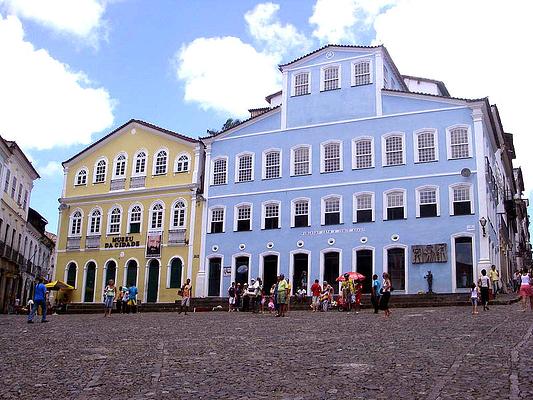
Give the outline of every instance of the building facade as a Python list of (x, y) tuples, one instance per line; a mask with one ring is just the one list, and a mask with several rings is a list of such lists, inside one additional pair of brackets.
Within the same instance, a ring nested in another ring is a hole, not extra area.
[(73, 157), (64, 162), (64, 188), (61, 196), (55, 278), (60, 279), (75, 287), (70, 300), (76, 302), (100, 302), (106, 282), (113, 278), (119, 287), (135, 284), (139, 290), (139, 299), (144, 302), (171, 302), (176, 298), (176, 292), (186, 278), (191, 278), (194, 286), (199, 264), (200, 226), (195, 215), (201, 212), (203, 206), (199, 189), (203, 166), (202, 145), (199, 141), (139, 120), (131, 120)]
[(496, 109), (486, 99), (461, 99), (451, 97), (443, 82), (401, 75), (384, 47), (340, 46), (329, 45), (279, 67), (284, 81), (282, 90), (266, 98), (268, 107), (250, 110), (251, 117), (237, 126), (205, 139), (205, 162), (204, 195), (207, 200), (202, 216), (201, 264), (197, 280), (197, 296), (224, 296), (231, 281), (246, 283), (259, 276), (269, 288), (280, 272), (290, 278), (293, 292), (300, 286), (309, 286), (315, 278), (332, 283), (344, 272), (357, 271), (366, 276), (367, 290), (372, 274), (390, 273), (395, 293), (416, 293), (427, 290), (426, 272), (432, 271), (434, 292), (449, 293), (466, 291), (482, 269), (494, 264), (509, 271), (515, 261), (510, 257), (516, 236), (511, 228), (513, 215), (505, 211), (505, 200), (514, 200), (512, 154)]

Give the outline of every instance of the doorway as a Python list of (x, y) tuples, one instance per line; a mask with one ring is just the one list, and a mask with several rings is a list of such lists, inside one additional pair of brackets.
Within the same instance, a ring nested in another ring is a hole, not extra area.
[(244, 283), (248, 283), (249, 277), (249, 256), (242, 256), (235, 259), (235, 280), (236, 284), (240, 283), (242, 288)]
[(298, 253), (293, 255), (293, 267), (292, 290), (294, 294), (300, 288), (304, 288), (309, 295), (307, 286), (309, 269), (308, 271), (308, 263), (309, 255), (305, 253)]
[(148, 272), (147, 293), (146, 302), (151, 303), (157, 302), (159, 281), (159, 262), (156, 258), (149, 261)]
[(84, 302), (94, 302), (95, 285), (96, 269), (96, 264), (92, 261), (87, 264), (86, 269), (85, 294), (84, 292)]
[(339, 294), (339, 285), (336, 281), (340, 274), (339, 268), (340, 264), (340, 253), (335, 251), (324, 254), (324, 275), (323, 273), (324, 280), (328, 282), (333, 288), (335, 294)]
[(218, 258), (209, 258), (209, 265), (208, 288), (208, 296), (214, 296), (219, 297), (220, 295), (221, 271), (222, 259), (217, 257)]
[(105, 287), (107, 285), (110, 279), (111, 279), (116, 282), (116, 262), (112, 260), (111, 260), (107, 262), (106, 269), (106, 274), (104, 284)]
[(269, 293), (272, 286), (277, 282), (278, 264), (278, 255), (268, 255), (263, 257), (263, 289), (268, 296)]
[(356, 271), (361, 274), (365, 276), (365, 278), (362, 283), (363, 283), (363, 293), (371, 293), (371, 287), (373, 268), (373, 250), (356, 250)]
[(456, 288), (467, 288), (471, 286), (473, 281), (473, 266), (472, 237), (458, 237), (454, 239), (455, 253), (456, 284)]
[(396, 290), (405, 290), (405, 249), (401, 248), (393, 248), (387, 250), (387, 260), (388, 272), (390, 276), (392, 287)]

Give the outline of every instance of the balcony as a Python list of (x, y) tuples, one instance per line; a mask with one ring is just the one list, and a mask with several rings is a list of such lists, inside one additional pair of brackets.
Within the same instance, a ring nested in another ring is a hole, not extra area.
[(66, 250), (79, 250), (80, 248), (81, 242), (81, 238), (79, 237), (70, 237), (68, 238), (67, 239), (67, 243)]
[(125, 178), (121, 178), (119, 179), (112, 179), (110, 185), (110, 190), (112, 191), (117, 190), (121, 190), (125, 189), (125, 184), (126, 180)]
[(145, 183), (146, 177), (144, 176), (139, 176), (137, 177), (131, 177), (130, 180), (130, 188), (143, 188), (145, 187)]
[(186, 229), (171, 229), (170, 231), (169, 229), (169, 234), (168, 245), (185, 245), (188, 243), (185, 236), (186, 236)]
[(95, 236), (88, 236), (86, 239), (86, 246), (84, 246), (88, 249), (96, 249), (100, 248), (100, 242), (101, 236), (99, 235)]

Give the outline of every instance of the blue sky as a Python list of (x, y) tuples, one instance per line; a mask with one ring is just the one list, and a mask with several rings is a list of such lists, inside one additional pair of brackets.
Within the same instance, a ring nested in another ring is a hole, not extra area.
[[(0, 85), (0, 109), (6, 112), (0, 118), (0, 134), (7, 139), (16, 140), (27, 153), (42, 176), (35, 184), (31, 204), (49, 220), (48, 230), (55, 232), (57, 224), (57, 198), (61, 195), (62, 179), (61, 162), (131, 118), (138, 118), (195, 137), (205, 135), (206, 129), (219, 128), (228, 117), (246, 117), (247, 108), (264, 106), (264, 96), (280, 88), (280, 76), (275, 66), (328, 43), (369, 44), (384, 43), (402, 73), (444, 80), (452, 95), (460, 97), (490, 96), (490, 101), (499, 105), (505, 130), (515, 134), (518, 156), (517, 165), (523, 166), (528, 191), (528, 177), (533, 175), (533, 163), (522, 150), (532, 142), (523, 93), (532, 88), (532, 79), (522, 79), (521, 72), (528, 73), (530, 61), (525, 38), (533, 38), (533, 30), (527, 18), (532, 6), (526, 1), (497, 2), (477, 0), (466, 2), (456, 0), (306, 0), (273, 2), (202, 0), (191, 1), (153, 0), (0, 0)], [(495, 56), (496, 49), (512, 56)]]

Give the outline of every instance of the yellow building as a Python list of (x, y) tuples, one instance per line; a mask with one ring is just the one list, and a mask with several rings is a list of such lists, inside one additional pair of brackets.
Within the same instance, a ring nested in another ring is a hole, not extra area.
[(75, 287), (70, 300), (74, 302), (101, 302), (106, 281), (113, 278), (119, 286), (130, 286), (133, 282), (138, 288), (140, 301), (145, 302), (173, 302), (176, 298), (177, 289), (190, 277), (195, 290), (195, 279), (199, 266), (199, 255), (203, 201), (199, 193), (203, 164), (202, 145), (199, 141), (139, 120), (131, 120), (63, 163), (64, 171), (64, 185), (60, 203), (56, 269), (55, 278), (63, 280)]

